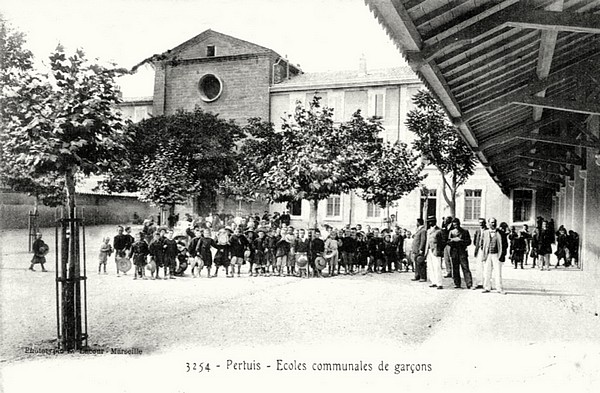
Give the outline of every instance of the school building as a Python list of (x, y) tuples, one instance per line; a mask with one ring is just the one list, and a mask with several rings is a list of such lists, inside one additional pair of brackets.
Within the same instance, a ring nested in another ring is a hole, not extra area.
[(513, 204), (527, 192), (536, 195), (533, 210), (547, 212), (557, 223), (580, 233), (582, 262), (595, 291), (595, 298), (600, 308), (600, 249), (597, 242), (600, 226), (600, 122), (598, 66), (600, 58), (600, 0), (566, 1), (478, 1), (454, 2), (366, 0), (368, 7), (398, 48), (419, 78), (438, 99), (493, 179), (506, 195), (513, 195)]
[[(335, 122), (348, 121), (357, 108), (369, 117), (375, 115), (382, 118), (385, 134), (381, 138), (391, 142), (400, 140), (410, 145), (413, 136), (405, 124), (407, 114), (413, 107), (411, 96), (426, 85), (409, 66), (380, 70), (369, 70), (365, 59), (360, 59), (352, 70), (314, 73), (304, 73), (300, 68), (270, 49), (211, 30), (208, 30), (174, 48), (145, 60), (142, 64), (151, 64), (155, 74), (151, 114), (172, 114), (179, 109), (190, 110), (197, 106), (244, 125), (249, 117), (260, 117), (280, 127), (282, 117), (294, 110), (297, 101), (307, 103), (316, 95), (322, 98), (322, 103), (334, 109)], [(337, 227), (350, 223), (384, 227), (388, 221), (409, 228), (414, 228), (416, 217), (434, 215), (439, 219), (450, 214), (442, 193), (442, 179), (435, 167), (429, 166), (424, 170), (428, 175), (423, 183), (427, 191), (417, 189), (389, 208), (383, 209), (363, 201), (357, 193), (329, 197), (319, 205), (319, 223)], [(498, 220), (513, 224), (533, 223), (536, 216), (550, 217), (553, 210), (546, 204), (552, 201), (552, 195), (546, 191), (525, 186), (504, 191), (480, 164), (475, 173), (459, 191), (457, 197), (456, 215), (468, 226), (475, 226), (479, 217), (495, 216)], [(294, 225), (307, 225), (309, 217), (309, 201), (299, 201), (290, 205), (277, 204), (269, 205), (261, 201), (250, 204), (221, 200), (218, 210), (226, 213), (276, 211), (290, 210)], [(128, 100), (124, 105), (128, 114), (141, 118), (151, 111), (149, 99)], [(192, 200), (187, 206), (177, 206), (178, 213), (195, 213)]]

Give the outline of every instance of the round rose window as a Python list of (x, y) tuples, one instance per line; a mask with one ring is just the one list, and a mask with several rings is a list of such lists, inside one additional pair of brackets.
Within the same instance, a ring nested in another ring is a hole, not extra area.
[(210, 102), (214, 101), (218, 99), (222, 93), (223, 85), (220, 79), (216, 76), (212, 74), (206, 74), (200, 79), (199, 84), (199, 88), (202, 100), (206, 102)]

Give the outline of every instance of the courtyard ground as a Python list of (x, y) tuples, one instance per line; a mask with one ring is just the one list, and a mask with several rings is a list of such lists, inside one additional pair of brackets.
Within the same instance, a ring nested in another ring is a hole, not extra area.
[[(77, 392), (83, 391), (122, 392), (191, 392), (209, 388), (251, 391), (362, 390), (409, 391), (484, 389), (490, 391), (543, 389), (547, 391), (596, 391), (600, 378), (600, 324), (585, 271), (557, 269), (545, 273), (534, 269), (515, 270), (507, 263), (504, 270), (506, 295), (454, 288), (448, 278), (445, 290), (436, 290), (410, 280), (412, 274), (404, 273), (312, 279), (286, 277), (196, 278), (186, 277), (165, 281), (132, 281), (132, 273), (116, 278), (114, 264), (108, 264), (109, 275), (97, 275), (97, 252), (102, 236), (114, 236), (114, 226), (87, 227), (89, 348), (104, 354), (34, 354), (26, 352), (54, 348), (56, 333), (54, 257), (49, 257), (48, 273), (26, 271), (31, 257), (26, 251), (25, 231), (0, 232), (1, 356), (2, 373), (0, 383), (5, 392), (46, 391)], [(357, 364), (361, 371), (324, 371), (334, 363)], [(111, 349), (141, 351), (142, 355), (110, 354)], [(44, 237), (54, 251), (53, 231), (45, 230)], [(210, 371), (199, 372), (199, 362), (210, 363)], [(371, 364), (373, 371), (363, 371), (363, 364)]]

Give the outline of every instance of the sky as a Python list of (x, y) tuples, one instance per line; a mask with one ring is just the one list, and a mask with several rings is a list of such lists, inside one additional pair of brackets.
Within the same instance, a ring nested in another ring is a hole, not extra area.
[[(0, 0), (0, 11), (14, 28), (26, 34), (27, 46), (39, 60), (46, 58), (59, 42), (69, 50), (82, 48), (89, 57), (114, 62), (119, 66), (129, 68), (154, 54), (170, 49), (210, 28), (214, 30), (270, 48), (308, 72), (357, 69), (360, 56), (366, 56), (368, 69), (406, 66), (397, 49), (362, 0), (87, 0)], [(152, 96), (152, 71), (146, 67), (137, 76), (126, 78), (122, 83), (125, 96)]]

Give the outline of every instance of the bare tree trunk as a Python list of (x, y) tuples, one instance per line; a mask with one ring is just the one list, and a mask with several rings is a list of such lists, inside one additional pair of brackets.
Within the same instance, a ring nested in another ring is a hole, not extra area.
[(63, 245), (61, 250), (68, 255), (63, 255), (66, 265), (63, 263), (62, 277), (64, 281), (62, 287), (62, 338), (63, 344), (67, 350), (80, 349), (82, 328), (81, 324), (80, 291), (80, 284), (79, 279), (80, 273), (79, 254), (79, 227), (75, 221), (76, 216), (75, 207), (75, 168), (71, 168), (65, 175), (67, 194), (67, 218), (66, 222), (68, 226), (62, 241)]

